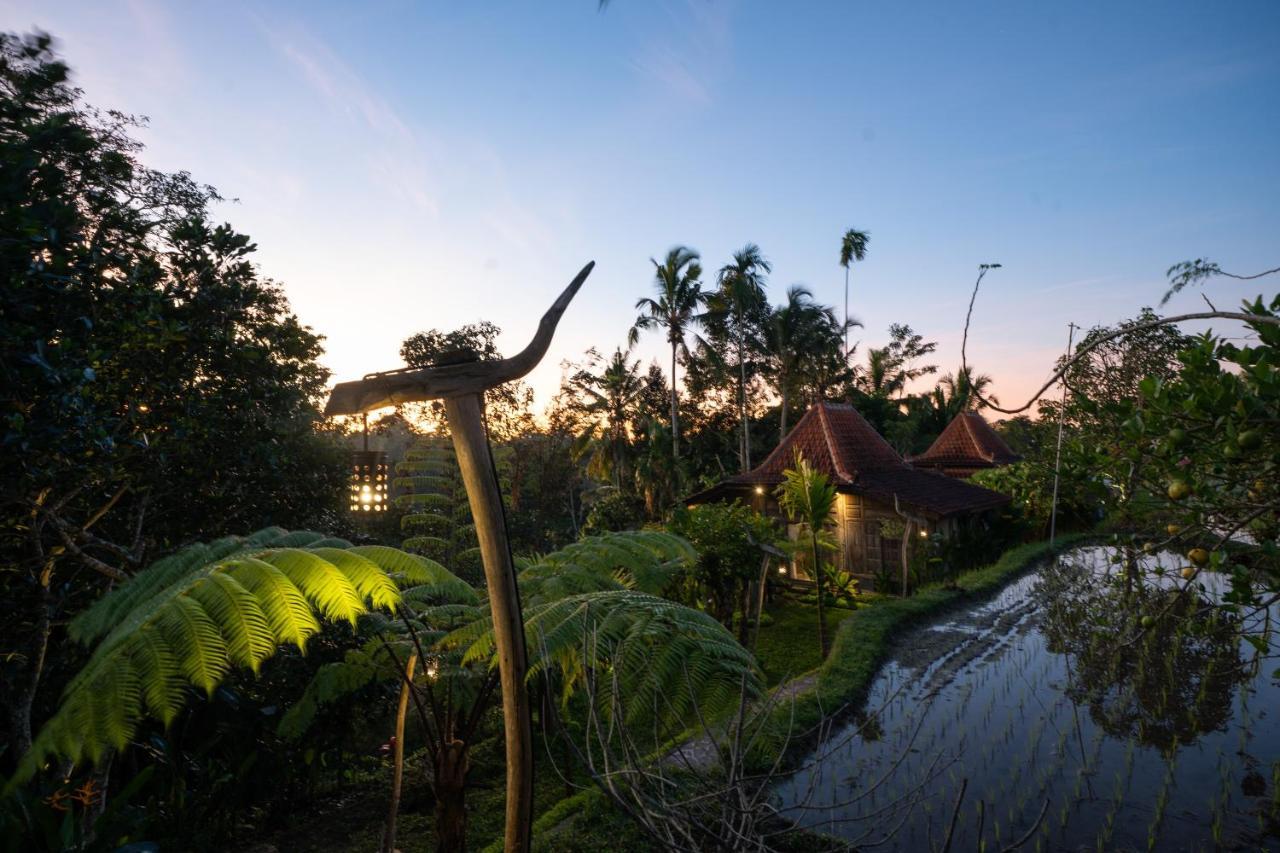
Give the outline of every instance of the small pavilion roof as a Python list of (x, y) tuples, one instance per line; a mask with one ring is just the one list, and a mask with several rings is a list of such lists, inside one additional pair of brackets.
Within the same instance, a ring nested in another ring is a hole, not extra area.
[(995, 430), (976, 412), (964, 412), (953, 419), (928, 449), (910, 460), (915, 467), (954, 469), (967, 472), (1009, 464), (1019, 461), (1022, 457), (1012, 451)]
[(819, 403), (810, 408), (786, 437), (762, 463), (751, 471), (730, 477), (713, 487), (690, 497), (691, 502), (703, 501), (745, 492), (757, 486), (771, 489), (784, 481), (783, 472), (793, 467), (798, 453), (834, 483), (839, 491), (861, 495), (890, 504), (897, 498), (903, 506), (935, 517), (943, 517), (993, 508), (1007, 503), (1010, 498), (997, 492), (909, 465), (857, 410), (847, 404)]

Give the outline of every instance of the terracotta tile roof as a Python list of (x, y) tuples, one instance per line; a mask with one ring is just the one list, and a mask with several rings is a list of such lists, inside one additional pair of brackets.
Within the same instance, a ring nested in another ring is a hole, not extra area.
[(925, 452), (911, 459), (911, 464), (917, 467), (944, 469), (956, 476), (966, 476), (977, 470), (1018, 462), (1022, 458), (1013, 452), (995, 430), (977, 412), (965, 412), (955, 418)]
[(798, 451), (842, 491), (866, 496), (892, 505), (895, 494), (904, 510), (909, 509), (940, 517), (992, 508), (1008, 502), (1009, 498), (1003, 494), (939, 474), (917, 469), (908, 464), (852, 406), (824, 403), (810, 408), (778, 447), (756, 469), (729, 478), (688, 500), (695, 502), (744, 491), (756, 486), (773, 487), (783, 481), (783, 472), (792, 467)]

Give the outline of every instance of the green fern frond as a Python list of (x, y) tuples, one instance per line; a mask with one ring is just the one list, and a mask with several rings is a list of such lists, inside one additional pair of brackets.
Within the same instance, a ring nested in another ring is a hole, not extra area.
[(409, 537), (403, 540), (402, 547), (407, 550), (442, 555), (447, 552), (449, 545), (448, 540), (438, 536), (421, 535)]
[(234, 665), (254, 670), (282, 644), (302, 646), (319, 628), (316, 613), (330, 619), (354, 621), (368, 606), (393, 607), (401, 600), (394, 578), (407, 565), (443, 584), (449, 580), (421, 558), (388, 548), (338, 548), (340, 540), (312, 533), (291, 533), (274, 528), (185, 549), (161, 560), (103, 598), (72, 624), (72, 636), (97, 644), (86, 666), (66, 685), (60, 707), (38, 735), (7, 787), (25, 781), (52, 756), (97, 762), (106, 751), (126, 745), (145, 714), (169, 724), (181, 710), (190, 683), (211, 695)]
[(290, 644), (304, 650), (307, 639), (320, 630), (320, 626), (305, 595), (280, 569), (255, 557), (236, 561), (229, 568), (230, 574), (257, 597), (274, 635), (279, 642)]
[(384, 546), (362, 546), (351, 549), (351, 553), (362, 556), (377, 564), (382, 571), (398, 580), (402, 586), (432, 584), (446, 591), (452, 600), (468, 603), (476, 602), (480, 598), (475, 590), (435, 560)]
[[(360, 598), (369, 602), (376, 608), (391, 608), (398, 602), (399, 596), (397, 583), (389, 576), (397, 571), (389, 565), (384, 565), (367, 555), (364, 548), (354, 547), (343, 549), (314, 547), (307, 550), (335, 565), (353, 584)], [(399, 564), (399, 558), (410, 556), (388, 547), (385, 551), (391, 553), (383, 558), (392, 563), (392, 554), (396, 558), (393, 564)], [(376, 554), (384, 554), (381, 549)]]
[(319, 610), (324, 617), (334, 621), (345, 621), (354, 624), (358, 615), (364, 608), (360, 595), (352, 581), (337, 567), (323, 559), (319, 560), (307, 552), (294, 549), (265, 552), (258, 557), (281, 570), (303, 593), (311, 604)]

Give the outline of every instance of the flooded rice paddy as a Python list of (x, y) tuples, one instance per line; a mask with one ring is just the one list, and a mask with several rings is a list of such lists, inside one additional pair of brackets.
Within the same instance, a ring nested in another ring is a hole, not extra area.
[[(1267, 632), (1277, 612), (1252, 613), (1247, 625), (1211, 616), (1176, 594), (1178, 559), (1171, 555), (1139, 557), (1142, 582), (1125, 584), (1113, 549), (1089, 546), (1013, 582), (994, 599), (907, 632), (870, 690), (866, 723), (849, 722), (832, 734), (797, 774), (777, 788), (781, 801), (802, 824), (864, 846), (909, 851), (937, 849), (954, 821), (951, 850), (999, 849), (1025, 838), (1024, 850), (1133, 850), (1280, 849), (1276, 820), (1280, 805), (1280, 662), (1263, 658), (1240, 634)], [(1203, 575), (1204, 597), (1221, 595), (1216, 576)], [(1147, 627), (1135, 640), (1133, 625), (1145, 615)]]

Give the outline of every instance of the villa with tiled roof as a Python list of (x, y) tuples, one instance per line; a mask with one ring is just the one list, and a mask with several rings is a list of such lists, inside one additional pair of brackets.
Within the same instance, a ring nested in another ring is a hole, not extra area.
[[(782, 517), (775, 494), (786, 470), (793, 467), (799, 454), (837, 486), (838, 500), (832, 526), (839, 543), (840, 567), (853, 574), (871, 576), (885, 567), (896, 567), (902, 559), (903, 536), (950, 535), (965, 525), (982, 523), (986, 514), (999, 509), (1011, 500), (1006, 495), (929, 470), (920, 469), (905, 461), (854, 407), (846, 405), (823, 403), (811, 407), (777, 448), (755, 469), (729, 478), (687, 499), (689, 504), (738, 499), (769, 516)], [(805, 580), (803, 568), (791, 566), (792, 577)]]
[(1021, 460), (1021, 456), (1013, 452), (999, 435), (978, 412), (964, 412), (956, 417), (925, 452), (909, 460), (914, 467), (935, 470), (952, 477), (967, 478), (978, 471), (1014, 463)]

